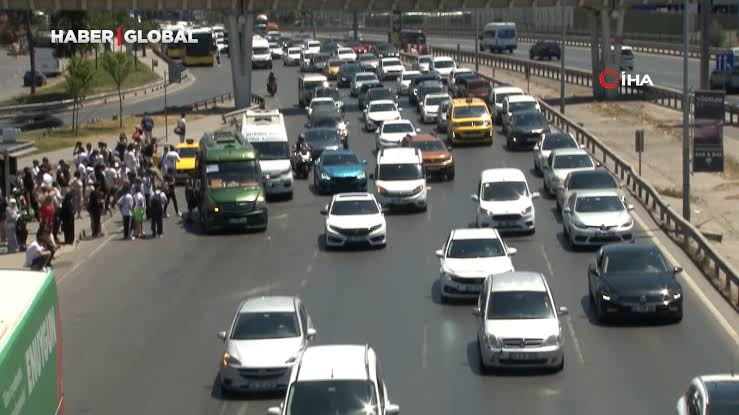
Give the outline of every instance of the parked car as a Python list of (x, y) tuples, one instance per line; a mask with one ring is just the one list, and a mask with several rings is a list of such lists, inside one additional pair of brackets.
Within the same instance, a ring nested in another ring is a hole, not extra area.
[[(36, 86), (42, 86), (46, 84), (47, 80), (46, 76), (38, 70), (36, 72)], [(30, 87), (33, 82), (32, 72), (29, 70), (25, 72), (23, 79), (24, 87)]]

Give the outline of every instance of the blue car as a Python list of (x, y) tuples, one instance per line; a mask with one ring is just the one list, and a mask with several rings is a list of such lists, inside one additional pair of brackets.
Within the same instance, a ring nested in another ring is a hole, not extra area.
[(366, 192), (367, 186), (367, 179), (364, 167), (366, 160), (360, 161), (352, 150), (328, 150), (327, 148), (315, 162), (313, 170), (314, 188), (317, 193), (334, 193), (350, 191)]

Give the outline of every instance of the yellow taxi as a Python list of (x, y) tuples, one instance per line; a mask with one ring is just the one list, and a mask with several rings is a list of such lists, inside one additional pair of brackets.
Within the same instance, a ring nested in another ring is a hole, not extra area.
[(337, 79), (337, 77), (340, 67), (344, 62), (340, 60), (336, 59), (330, 59), (326, 65), (324, 71), (324, 75), (329, 79)]
[(451, 144), (478, 143), (483, 143), (492, 144), (493, 140), (493, 128), (492, 119), (486, 102), (479, 98), (468, 97), (454, 99), (450, 102), (447, 118), (447, 130)]
[(179, 155), (180, 160), (176, 162), (176, 167), (175, 178), (177, 182), (184, 181), (195, 172), (196, 159), (198, 148), (198, 143), (193, 139), (186, 139), (184, 143), (178, 144), (175, 148)]

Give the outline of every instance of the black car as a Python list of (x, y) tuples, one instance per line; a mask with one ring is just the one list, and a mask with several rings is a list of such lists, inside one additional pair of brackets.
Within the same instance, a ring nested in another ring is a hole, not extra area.
[(302, 135), (311, 153), (312, 160), (317, 160), (325, 149), (340, 149), (343, 145), (341, 137), (336, 127), (312, 127), (305, 131)]
[[(46, 84), (47, 80), (46, 76), (38, 70), (36, 72), (36, 86), (42, 86)], [(32, 72), (29, 70), (25, 72), (23, 79), (24, 87), (30, 87), (33, 82)]]
[(447, 88), (444, 84), (439, 81), (425, 81), (418, 85), (416, 96), (416, 100), (418, 104), (418, 108), (420, 111), (420, 105), (423, 101), (426, 95), (431, 94), (447, 94), (448, 92)]
[(423, 74), (416, 77), (410, 82), (408, 96), (410, 104), (416, 105), (418, 101), (417, 98), (418, 89), (421, 83), (427, 81), (435, 81), (442, 82), (441, 77), (436, 73), (426, 73), (428, 74)]
[(348, 149), (348, 128), (347, 124), (344, 120), (343, 115), (338, 109), (319, 107), (311, 113), (310, 121), (307, 126), (309, 128), (316, 128), (321, 127), (332, 128), (337, 131), (341, 139), (344, 143), (344, 147)]
[(532, 45), (529, 51), (530, 59), (540, 59), (540, 60), (545, 58), (550, 60), (554, 57), (560, 60), (561, 54), (560, 46), (558, 42), (550, 41), (538, 41), (533, 45)]
[(675, 321), (681, 321), (683, 314), (683, 300), (682, 289), (675, 275), (683, 270), (679, 267), (670, 267), (659, 249), (651, 244), (618, 243), (606, 245), (602, 247), (588, 270), (588, 284), (590, 301), (594, 308), (598, 321), (606, 321), (610, 315), (631, 314), (641, 316), (656, 316), (667, 317)]
[(359, 104), (359, 109), (363, 110), (368, 107), (369, 102), (380, 100), (390, 100), (395, 101), (397, 98), (396, 94), (389, 88), (385, 87), (378, 87), (376, 88), (371, 88), (367, 90), (366, 94), (360, 95)]
[(11, 119), (10, 124), (13, 128), (16, 128), (22, 131), (25, 131), (41, 129), (47, 129), (60, 127), (64, 124), (62, 120), (48, 113), (38, 113), (36, 114), (20, 115)]
[(398, 57), (400, 56), (398, 51), (394, 45), (387, 43), (380, 43), (376, 45), (374, 52), (380, 59), (390, 57)]
[(460, 88), (467, 79), (479, 79), (480, 75), (474, 72), (462, 72), (455, 76), (454, 84), (449, 85), (450, 95), (454, 97), (465, 97), (461, 92)]
[(327, 53), (317, 53), (312, 55), (310, 63), (310, 67), (312, 71), (317, 72), (322, 72), (326, 66), (331, 57), (331, 55)]
[(541, 137), (541, 134), (550, 132), (550, 127), (545, 117), (539, 111), (527, 111), (513, 114), (511, 118), (510, 123), (506, 125), (506, 144), (509, 149), (517, 147), (524, 147), (533, 148)]
[(355, 74), (364, 71), (360, 64), (353, 63), (345, 63), (340, 66), (339, 71), (337, 75), (337, 86), (343, 88), (349, 87)]
[(358, 93), (358, 97), (359, 109), (364, 109), (363, 103), (365, 99), (365, 95), (367, 94), (369, 90), (374, 89), (384, 88), (384, 85), (380, 82), (366, 82), (361, 85)]

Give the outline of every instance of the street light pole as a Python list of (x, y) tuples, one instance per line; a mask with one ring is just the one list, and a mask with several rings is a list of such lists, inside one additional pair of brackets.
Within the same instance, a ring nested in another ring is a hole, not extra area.
[(479, 45), (479, 13), (474, 13), (475, 23), (475, 71), (479, 73), (479, 54), (480, 50)]
[(561, 12), (561, 48), (559, 60), (560, 60), (560, 111), (563, 115), (565, 112), (565, 60), (564, 62), (565, 54), (566, 21), (565, 23), (566, 13), (565, 0), (560, 0)]
[(169, 142), (168, 141), (168, 118), (167, 97), (168, 72), (166, 70), (164, 73), (164, 105), (165, 127), (165, 143)]
[(690, 100), (688, 82), (688, 53), (689, 43), (688, 34), (689, 18), (688, 14), (689, 0), (684, 0), (683, 23), (683, 144), (683, 173), (682, 171), (683, 179), (682, 191), (683, 203), (683, 216), (686, 221), (690, 221), (690, 146), (689, 128), (690, 106)]

